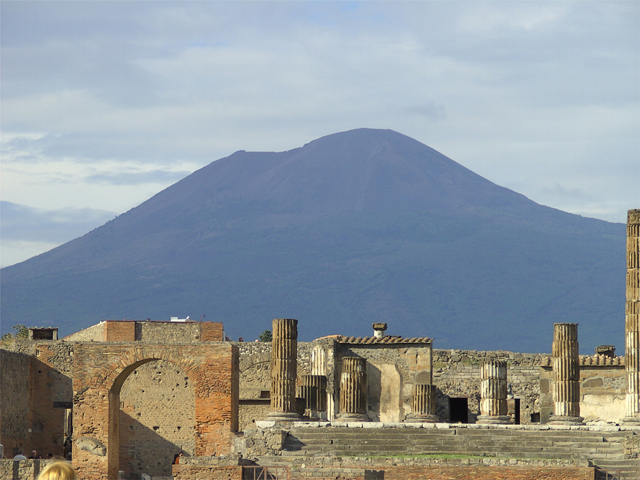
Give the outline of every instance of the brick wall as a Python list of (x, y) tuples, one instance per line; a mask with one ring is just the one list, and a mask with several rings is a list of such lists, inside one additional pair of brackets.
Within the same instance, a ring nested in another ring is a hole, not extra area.
[(203, 341), (224, 341), (223, 323), (214, 322), (203, 322), (199, 324), (201, 325), (200, 340)]
[(595, 476), (594, 468), (590, 467), (531, 467), (525, 466), (503, 467), (473, 466), (430, 466), (428, 467), (399, 467), (383, 468), (384, 476), (377, 477), (386, 480), (440, 480), (445, 479), (468, 480), (594, 480)]
[(126, 380), (137, 368), (153, 360), (163, 360), (183, 371), (194, 391), (195, 444), (194, 453), (198, 456), (223, 455), (230, 452), (233, 439), (232, 432), (237, 429), (238, 393), (238, 349), (227, 343), (182, 345), (172, 348), (167, 345), (143, 345), (131, 343), (127, 344), (80, 344), (75, 347), (73, 370), (74, 406), (74, 437), (89, 436), (106, 447), (108, 456), (103, 457), (81, 450), (74, 444), (73, 459), (82, 479), (89, 480), (116, 478), (119, 467), (119, 423), (113, 419), (120, 416), (120, 394)]
[(109, 342), (131, 342), (135, 341), (135, 332), (136, 322), (130, 321), (114, 321), (110, 320), (105, 322), (104, 335), (104, 341)]

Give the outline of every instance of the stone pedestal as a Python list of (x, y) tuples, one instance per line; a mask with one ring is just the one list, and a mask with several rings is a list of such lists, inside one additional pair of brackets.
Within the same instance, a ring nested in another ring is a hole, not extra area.
[(567, 425), (583, 424), (580, 416), (580, 379), (578, 333), (578, 324), (564, 323), (554, 324), (554, 338), (552, 347), (554, 415), (550, 417), (548, 424)]
[(640, 210), (629, 210), (627, 222), (627, 251), (626, 256), (627, 264), (626, 287), (625, 322), (625, 368), (627, 383), (626, 408), (626, 417), (622, 420), (625, 425), (640, 425), (640, 286)]
[(490, 360), (484, 362), (481, 366), (481, 393), (480, 410), (481, 414), (478, 418), (477, 423), (484, 424), (501, 424), (510, 423), (511, 418), (508, 414), (507, 393), (507, 362), (502, 360)]
[(323, 375), (305, 375), (302, 376), (299, 396), (303, 398), (305, 402), (305, 414), (309, 419), (314, 420), (322, 419), (323, 420), (327, 418), (327, 410), (326, 406), (327, 402), (327, 377)]
[(439, 420), (436, 414), (436, 386), (429, 384), (414, 384), (412, 390), (411, 404), (412, 412), (406, 417), (405, 422), (414, 423), (437, 423)]
[(300, 417), (296, 410), (297, 353), (297, 319), (274, 319), (272, 323), (271, 381), (271, 411), (268, 416), (267, 420), (286, 421), (298, 420)]
[(339, 413), (336, 420), (341, 421), (367, 421), (369, 420), (366, 414), (366, 395), (367, 391), (366, 378), (366, 363), (365, 359), (358, 357), (343, 357), (342, 362), (342, 370), (340, 384), (340, 398)]

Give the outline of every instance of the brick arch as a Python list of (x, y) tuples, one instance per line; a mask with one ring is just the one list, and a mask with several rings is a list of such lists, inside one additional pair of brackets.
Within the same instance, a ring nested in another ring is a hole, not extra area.
[(225, 455), (231, 452), (238, 419), (238, 367), (239, 357), (237, 347), (229, 343), (204, 342), (195, 344), (143, 345), (132, 343), (106, 343), (84, 343), (75, 345), (72, 369), (74, 397), (73, 419), (74, 437), (89, 437), (106, 447), (106, 455), (101, 455), (79, 449), (74, 441), (73, 460), (80, 477), (89, 480), (104, 480), (117, 478), (119, 461), (116, 454), (119, 450), (119, 418), (120, 406), (119, 397), (122, 384), (131, 372), (143, 364), (159, 360), (164, 360), (178, 367), (189, 377), (189, 381), (194, 388), (196, 433), (195, 456)]
[(126, 378), (139, 366), (152, 361), (163, 360), (176, 365), (180, 368), (188, 375), (191, 382), (195, 384), (195, 378), (198, 367), (194, 364), (193, 360), (188, 359), (185, 355), (172, 349), (158, 346), (159, 347), (151, 347), (133, 348), (125, 352), (111, 363), (105, 370), (104, 381), (110, 391), (115, 387), (119, 391)]

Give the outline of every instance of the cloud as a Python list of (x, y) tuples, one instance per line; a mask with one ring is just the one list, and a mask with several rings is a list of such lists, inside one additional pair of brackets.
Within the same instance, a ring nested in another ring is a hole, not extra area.
[(84, 208), (68, 208), (56, 210), (48, 210), (40, 209), (1, 200), (0, 205), (2, 220), (1, 238), (3, 243), (7, 241), (17, 241), (40, 242), (58, 244), (66, 242), (84, 234), (114, 218), (117, 213), (107, 211)]
[(114, 172), (89, 175), (85, 180), (89, 182), (104, 183), (115, 185), (137, 185), (145, 183), (151, 183), (172, 184), (192, 173), (187, 171), (178, 171), (152, 170), (154, 171), (130, 172)]
[[(390, 128), (420, 140), (489, 179), (542, 203), (580, 213), (587, 209), (601, 218), (617, 218), (639, 201), (637, 187), (640, 174), (640, 3), (636, 2), (475, 2), (4, 2), (2, 6), (2, 199), (15, 203), (55, 209), (71, 207), (123, 212), (191, 171), (238, 150), (283, 151), (303, 145), (320, 136), (359, 127)], [(586, 192), (591, 198), (580, 198), (577, 192)]]

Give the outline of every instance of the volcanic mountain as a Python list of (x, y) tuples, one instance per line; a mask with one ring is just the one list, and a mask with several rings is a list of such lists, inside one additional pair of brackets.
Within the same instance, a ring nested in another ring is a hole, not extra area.
[(574, 215), (540, 205), (519, 194), (488, 181), (420, 142), (390, 130), (360, 129), (326, 136), (294, 150), (278, 153), (238, 152), (209, 164), (100, 228), (37, 257), (2, 270), (2, 325), (5, 332), (16, 323), (47, 326), (58, 325), (64, 335), (106, 319), (167, 319), (171, 316), (223, 321), (227, 336), (252, 340), (269, 327), (272, 317), (298, 318), (302, 341), (329, 334), (369, 336), (372, 322), (388, 322), (388, 334), (435, 337), (436, 348), (502, 349), (529, 352), (550, 350), (554, 322), (578, 322), (583, 352), (603, 343), (623, 345), (625, 283), (625, 226)]

